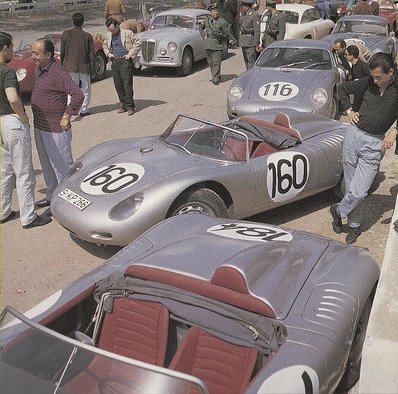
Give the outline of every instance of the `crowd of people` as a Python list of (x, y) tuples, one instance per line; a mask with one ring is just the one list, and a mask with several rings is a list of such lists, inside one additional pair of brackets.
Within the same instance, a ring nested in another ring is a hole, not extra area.
[[(352, 125), (343, 143), (343, 165), (346, 193), (341, 202), (331, 207), (333, 231), (342, 233), (342, 219), (347, 218), (348, 228), (346, 243), (354, 243), (361, 233), (362, 203), (368, 192), (377, 173), (383, 151), (391, 147), (397, 137), (397, 129), (390, 129), (397, 120), (398, 110), (398, 82), (396, 77), (394, 61), (390, 55), (381, 53), (373, 56), (368, 63), (361, 59), (358, 47), (354, 45), (347, 46), (345, 40), (336, 40), (332, 46), (338, 60), (348, 73), (348, 81), (339, 86), (341, 111), (346, 113)], [(31, 98), (35, 142), (46, 185), (46, 197), (36, 203), (37, 208), (50, 206), (52, 195), (59, 182), (73, 164), (71, 145), (72, 135), (71, 116), (88, 117), (91, 92), (91, 77), (94, 71), (94, 54), (93, 37), (83, 30), (84, 16), (76, 12), (72, 17), (73, 26), (61, 35), (60, 63), (54, 59), (54, 44), (50, 39), (42, 38), (35, 41), (32, 46), (33, 57), (36, 63), (35, 82)], [(28, 120), (19, 92), (19, 87), (15, 71), (6, 66), (13, 56), (13, 43), (11, 35), (0, 31), (0, 110), (1, 154), (1, 224), (16, 217), (16, 212), (11, 210), (12, 194), (15, 182), (20, 210), (20, 220), (24, 229), (45, 225), (50, 222), (50, 218), (35, 214), (35, 178), (32, 161), (32, 147)], [(286, 24), (284, 14), (277, 11), (275, 0), (243, 0), (238, 4), (237, 0), (219, 0), (209, 6), (210, 16), (199, 26), (205, 41), (205, 47), (213, 84), (219, 85), (223, 47), (226, 41), (238, 43), (241, 48), (246, 69), (252, 68), (259, 53), (274, 41), (284, 39)], [(126, 11), (122, 0), (107, 0), (105, 4), (105, 23), (107, 34), (103, 44), (104, 53), (110, 61), (114, 85), (120, 104), (119, 113), (134, 114), (135, 108), (133, 93), (133, 70), (141, 44), (132, 27), (126, 26)], [(263, 6), (266, 11), (266, 30), (260, 35), (260, 17), (258, 12)]]

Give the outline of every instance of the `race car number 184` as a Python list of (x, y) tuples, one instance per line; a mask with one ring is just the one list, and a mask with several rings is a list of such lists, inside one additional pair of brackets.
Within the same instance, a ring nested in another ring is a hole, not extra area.
[(269, 196), (273, 201), (278, 202), (289, 200), (299, 194), (304, 188), (308, 180), (309, 174), (309, 160), (305, 155), (295, 152), (284, 152), (271, 155), (270, 156), (267, 161), (267, 185)]

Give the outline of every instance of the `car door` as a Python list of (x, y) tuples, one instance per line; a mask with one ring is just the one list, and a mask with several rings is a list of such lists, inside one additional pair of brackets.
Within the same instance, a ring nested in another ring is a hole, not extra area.
[(195, 57), (195, 61), (198, 60), (202, 59), (206, 57), (206, 52), (204, 48), (204, 37), (202, 37), (200, 30), (200, 26), (204, 21), (208, 14), (202, 14), (197, 16), (193, 33), (194, 35), (194, 42), (192, 43)]

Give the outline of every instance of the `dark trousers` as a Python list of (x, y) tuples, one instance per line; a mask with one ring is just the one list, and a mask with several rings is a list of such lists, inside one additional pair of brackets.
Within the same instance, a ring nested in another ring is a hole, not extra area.
[(123, 58), (115, 58), (112, 62), (111, 69), (115, 88), (118, 95), (119, 100), (121, 104), (124, 109), (131, 108), (135, 109), (135, 105), (133, 97), (133, 64), (131, 60), (126, 60)]
[(257, 58), (257, 52), (254, 46), (252, 47), (242, 47), (242, 51), (244, 60), (245, 61), (246, 69), (252, 68)]
[(212, 77), (212, 82), (215, 83), (219, 83), (220, 79), (221, 64), (222, 58), (222, 50), (212, 50), (208, 49), (206, 50), (207, 60), (211, 71)]

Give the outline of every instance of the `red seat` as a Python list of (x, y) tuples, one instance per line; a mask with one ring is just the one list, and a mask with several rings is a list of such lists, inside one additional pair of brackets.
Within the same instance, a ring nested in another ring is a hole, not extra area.
[(204, 381), (208, 389), (210, 394), (239, 394), (244, 392), (251, 378), (256, 363), (257, 355), (257, 349), (235, 345), (217, 338), (209, 334), (198, 327), (194, 326), (188, 330), (182, 342), (174, 356), (169, 368), (174, 370), (192, 375)]

